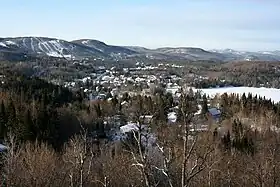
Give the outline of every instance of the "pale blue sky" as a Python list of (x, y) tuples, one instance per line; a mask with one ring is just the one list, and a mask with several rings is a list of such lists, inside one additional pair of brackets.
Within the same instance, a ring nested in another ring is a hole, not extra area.
[(0, 37), (33, 36), (38, 36), (57, 37), (62, 39), (71, 40), (83, 38), (97, 39), (105, 42), (109, 44), (122, 45), (135, 45), (153, 48), (167, 46), (174, 46), (201, 47), (207, 49), (214, 49), (229, 48), (254, 51), (259, 50), (280, 50), (280, 0), (2, 0), (0, 3), (1, 20)]

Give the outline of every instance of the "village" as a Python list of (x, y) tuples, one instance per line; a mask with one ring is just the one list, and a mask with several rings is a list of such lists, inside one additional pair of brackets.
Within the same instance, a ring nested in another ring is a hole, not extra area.
[[(48, 81), (74, 91), (81, 91), (84, 98), (87, 98), (87, 102), (105, 101), (110, 102), (114, 99), (124, 97), (124, 95), (131, 97), (139, 95), (144, 96), (153, 96), (158, 93), (169, 94), (174, 101), (174, 106), (168, 109), (167, 119), (167, 123), (171, 125), (177, 123), (178, 107), (182, 91), (191, 88), (191, 82), (199, 82), (208, 79), (208, 77), (191, 73), (187, 75), (191, 80), (190, 82), (186, 82), (181, 73), (176, 73), (185, 66), (166, 63), (161, 63), (153, 65), (137, 62), (131, 67), (117, 67), (113, 65), (109, 66), (90, 66), (84, 62), (73, 62), (74, 66), (78, 65), (86, 68), (89, 73), (85, 76), (80, 78), (75, 78), (71, 81), (67, 80), (48, 80)], [(126, 139), (131, 132), (139, 131), (139, 125), (141, 125), (148, 134), (149, 127), (153, 120), (153, 114), (142, 116), (141, 124), (136, 121), (123, 121), (119, 115), (109, 116), (104, 119), (104, 131), (102, 136), (106, 137), (106, 140), (115, 141), (121, 141)], [(211, 101), (208, 97), (208, 113), (211, 120), (211, 123), (218, 124), (221, 114), (221, 110), (217, 107), (210, 104)], [(209, 123), (204, 120), (198, 120), (197, 124), (192, 124), (190, 131), (194, 132), (209, 131)], [(195, 117), (200, 118), (202, 106), (199, 103), (196, 107)], [(129, 102), (124, 100), (121, 104), (121, 108), (129, 107)], [(5, 146), (1, 145), (1, 151), (5, 150)], [(3, 85), (6, 77), (2, 77), (2, 83)], [(99, 132), (91, 132), (96, 136)], [(201, 99), (196, 102), (201, 103)], [(154, 136), (150, 137), (155, 140)]]
[[(169, 108), (167, 116), (167, 122), (169, 125), (173, 125), (177, 123), (178, 107), (182, 91), (190, 88), (196, 90), (183, 81), (181, 76), (175, 73), (171, 74), (170, 71), (175, 72), (183, 68), (183, 66), (172, 64), (164, 64), (160, 63), (154, 66), (136, 62), (135, 67), (130, 67), (122, 68), (98, 66), (95, 71), (80, 79), (76, 79), (71, 82), (63, 82), (64, 87), (75, 90), (81, 89), (88, 99), (89, 102), (102, 101), (111, 101), (115, 98), (121, 98), (125, 95), (131, 97), (139, 95), (146, 96), (154, 96), (157, 92), (168, 94), (170, 94), (176, 104), (171, 108)], [(104, 118), (104, 131), (107, 138), (112, 141), (121, 141), (126, 139), (130, 133), (141, 130), (138, 128), (144, 128), (142, 133), (147, 134), (149, 131), (149, 127), (153, 120), (153, 114), (148, 114), (150, 115), (140, 116), (142, 125), (137, 121), (122, 121), (119, 115)], [(202, 99), (197, 100), (197, 110), (195, 113), (196, 123), (190, 125), (190, 132), (196, 133), (210, 130), (213, 130), (212, 123), (218, 129), (221, 116), (221, 111), (219, 107), (211, 105), (211, 98), (208, 96), (207, 105), (208, 106), (207, 121), (202, 116)], [(193, 73), (187, 76), (192, 78), (193, 81), (200, 81), (207, 80), (208, 77), (197, 75)], [(153, 146), (153, 142), (157, 138), (151, 134), (149, 136), (152, 142), (148, 143)], [(129, 107), (128, 101), (121, 102), (122, 107)]]

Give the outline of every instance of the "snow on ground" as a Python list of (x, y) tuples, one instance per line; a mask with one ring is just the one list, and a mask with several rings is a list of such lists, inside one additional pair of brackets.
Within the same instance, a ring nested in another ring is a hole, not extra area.
[(133, 123), (131, 122), (125, 125), (120, 127), (120, 131), (121, 133), (125, 133), (133, 131), (138, 131), (139, 127), (138, 127), (137, 123)]
[(17, 45), (15, 42), (11, 41), (6, 41), (5, 43), (8, 45)]
[(198, 115), (202, 113), (202, 106), (200, 105), (198, 105), (198, 111), (193, 115)]
[(127, 101), (124, 101), (120, 104), (123, 105), (124, 105), (128, 103)]
[(171, 93), (173, 95), (177, 94), (175, 93), (179, 91), (180, 87), (175, 87), (173, 88), (166, 88), (166, 92), (169, 93)]
[(265, 99), (270, 99), (275, 102), (275, 103), (280, 102), (280, 89), (272, 88), (268, 88), (260, 87), (262, 88), (250, 87), (225, 87), (223, 88), (216, 88), (200, 89), (196, 89), (193, 91), (199, 91), (199, 90), (208, 95), (211, 97), (213, 97), (217, 94), (221, 95), (225, 93), (232, 94), (230, 93), (238, 94), (242, 95), (244, 92), (247, 96), (250, 92), (253, 96), (257, 95), (263, 97), (267, 98)]
[(61, 55), (65, 58), (70, 59), (72, 58), (75, 59), (75, 56), (69, 55)]
[(7, 45), (2, 42), (0, 42), (0, 46), (7, 47)]
[(150, 119), (153, 118), (153, 115), (147, 115), (143, 116), (140, 116), (140, 118)]
[(86, 45), (87, 43), (88, 45), (89, 40), (84, 40), (86, 41), (82, 41), (82, 44)]
[(57, 57), (64, 57), (62, 55), (54, 51), (49, 52), (47, 54), (48, 56)]
[(175, 123), (177, 120), (177, 116), (176, 112), (172, 112), (168, 113), (168, 117), (167, 115), (169, 123)]
[[(33, 38), (29, 39), (32, 41), (30, 42), (32, 51), (35, 52), (34, 43), (34, 42)], [(26, 47), (25, 41), (24, 39), (23, 42), (25, 45)], [(25, 37), (25, 39), (26, 39), (26, 38)], [(28, 47), (27, 46), (27, 48), (28, 48)]]
[[(136, 132), (139, 131), (139, 125), (137, 123), (131, 122), (129, 122), (125, 125), (120, 127), (120, 132), (116, 133), (114, 140), (121, 139), (125, 139), (126, 137), (126, 133), (128, 133), (134, 131)], [(142, 137), (141, 135), (142, 140), (143, 141), (141, 141), (144, 146), (151, 147), (155, 144), (156, 140), (156, 136), (153, 133), (149, 132), (148, 127), (146, 125), (142, 125), (141, 130), (142, 128)]]
[(52, 41), (48, 41), (51, 46), (57, 51), (58, 51), (62, 52), (63, 48), (63, 45), (58, 41), (60, 40), (50, 40)]

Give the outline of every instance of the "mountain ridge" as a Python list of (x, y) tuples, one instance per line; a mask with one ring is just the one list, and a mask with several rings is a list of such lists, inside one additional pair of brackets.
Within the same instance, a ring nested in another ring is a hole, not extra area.
[(36, 37), (28, 36), (26, 37), (12, 37), (0, 38), (0, 59), (5, 57), (5, 55), (9, 54), (8, 56), (15, 54), (24, 58), (29, 57), (41, 57), (43, 56), (78, 60), (88, 58), (113, 59), (117, 60), (139, 58), (166, 60), (176, 60), (197, 61), (201, 60), (222, 61), (232, 61), (243, 60), (250, 61), (254, 60), (267, 61), (280, 61), (280, 50), (268, 51), (261, 51), (257, 52), (241, 51), (230, 49), (219, 49), (207, 50), (197, 47), (162, 47), (154, 49), (151, 49), (139, 46), (122, 46), (105, 44), (105, 42), (94, 39), (81, 39), (70, 41), (60, 39), (51, 37)]

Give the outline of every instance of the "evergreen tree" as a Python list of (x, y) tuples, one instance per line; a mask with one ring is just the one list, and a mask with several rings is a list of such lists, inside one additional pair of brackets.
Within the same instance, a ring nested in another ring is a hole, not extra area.
[(222, 142), (224, 145), (225, 150), (230, 151), (231, 149), (231, 136), (229, 130), (226, 135), (224, 135), (223, 139), (222, 137)]
[(157, 96), (157, 100), (156, 105), (157, 103), (156, 114), (156, 119), (160, 121), (167, 121), (168, 109), (168, 108), (165, 101), (164, 100), (162, 96), (158, 95)]
[(31, 113), (29, 109), (27, 110), (26, 111), (24, 115), (24, 119), (23, 123), (26, 130), (25, 135), (25, 139), (28, 140), (35, 140), (35, 136), (34, 135), (35, 131), (32, 119)]
[(201, 111), (204, 116), (208, 111), (208, 103), (206, 94), (204, 94), (203, 97), (202, 103), (202, 107)]
[(173, 97), (171, 93), (167, 93), (166, 96), (167, 107), (170, 108), (174, 107), (173, 106)]
[(136, 115), (139, 116), (144, 115), (144, 104), (143, 99), (141, 95), (137, 95), (136, 100), (136, 109), (137, 107)]
[(112, 104), (114, 109), (116, 109), (118, 102), (117, 96), (115, 95), (112, 99)]

